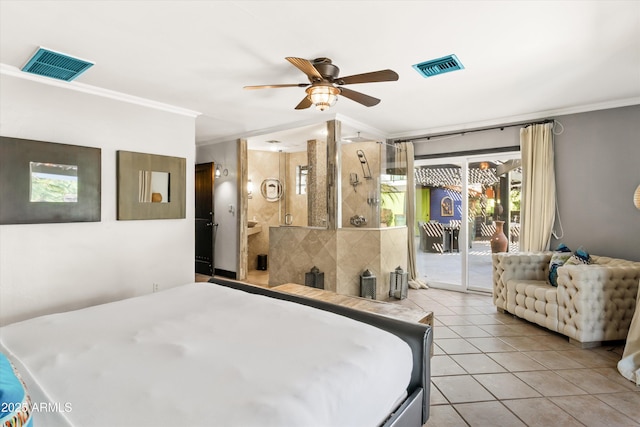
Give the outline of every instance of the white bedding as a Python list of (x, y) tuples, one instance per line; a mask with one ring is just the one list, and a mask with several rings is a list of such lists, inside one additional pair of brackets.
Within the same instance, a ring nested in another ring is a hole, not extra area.
[[(411, 351), (406, 343), (393, 335), (368, 325), (321, 310), (211, 284), (191, 284), (145, 296), (61, 314), (45, 316), (0, 328), (0, 341), (8, 355), (28, 371), (27, 386), (40, 388), (60, 410), (57, 414), (35, 414), (35, 426), (46, 426), (46, 415), (64, 416), (70, 425), (86, 427), (114, 425), (145, 426), (374, 426), (382, 422), (406, 390), (412, 369)], [(35, 393), (34, 400), (40, 398), (40, 390)]]

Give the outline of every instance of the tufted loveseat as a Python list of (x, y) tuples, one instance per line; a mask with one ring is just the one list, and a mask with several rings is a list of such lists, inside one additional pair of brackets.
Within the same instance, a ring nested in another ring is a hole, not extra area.
[(557, 288), (549, 283), (549, 265), (553, 252), (541, 252), (537, 253), (498, 253), (492, 255), (493, 271), (493, 301), (499, 311), (505, 311), (569, 337), (571, 342), (577, 342), (583, 347), (599, 346), (603, 341), (626, 340), (630, 323), (633, 317), (640, 278), (640, 262), (631, 261), (600, 256), (591, 256), (592, 263), (588, 265), (565, 265), (558, 268)]

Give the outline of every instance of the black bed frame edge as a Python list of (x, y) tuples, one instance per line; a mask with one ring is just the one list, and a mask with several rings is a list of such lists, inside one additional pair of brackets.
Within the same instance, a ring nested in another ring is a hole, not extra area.
[(390, 318), (318, 300), (276, 291), (270, 289), (218, 278), (211, 278), (208, 282), (251, 293), (257, 294), (305, 305), (331, 312), (380, 328), (397, 336), (406, 342), (410, 346), (413, 357), (413, 367), (410, 382), (407, 390), (408, 396), (402, 404), (384, 423), (383, 427), (421, 426), (426, 423), (429, 417), (430, 387), (430, 351), (433, 338), (432, 330), (429, 325), (409, 322)]

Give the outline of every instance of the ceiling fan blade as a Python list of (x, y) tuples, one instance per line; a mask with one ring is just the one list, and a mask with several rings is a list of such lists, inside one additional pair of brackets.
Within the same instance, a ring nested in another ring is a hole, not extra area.
[(300, 83), (298, 84), (283, 84), (267, 85), (245, 86), (242, 88), (249, 90), (261, 89), (274, 88), (295, 87), (305, 87), (309, 85), (306, 83)]
[(309, 108), (312, 104), (312, 103), (308, 96), (307, 96), (294, 108), (297, 110), (305, 109)]
[(344, 77), (340, 77), (336, 82), (339, 84), (353, 84), (374, 82), (397, 81), (399, 77), (397, 73), (389, 69), (354, 75)]
[(323, 78), (319, 71), (315, 68), (311, 62), (307, 60), (302, 58), (290, 57), (286, 57), (285, 59), (295, 66), (308, 76), (310, 81), (323, 80)]
[(377, 105), (381, 100), (362, 93), (345, 88), (340, 87), (341, 94), (346, 97), (365, 106), (369, 107)]

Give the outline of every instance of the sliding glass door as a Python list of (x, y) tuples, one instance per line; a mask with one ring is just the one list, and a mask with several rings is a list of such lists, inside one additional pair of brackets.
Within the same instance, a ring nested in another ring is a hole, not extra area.
[(460, 255), (459, 240), (462, 220), (463, 202), (460, 189), (455, 186), (464, 180), (465, 162), (452, 161), (452, 162), (422, 165), (416, 168), (416, 219), (418, 223), (419, 237), (419, 242), (416, 246), (418, 271), (430, 286), (455, 290), (464, 290), (461, 279), (463, 259)]
[(416, 236), (417, 265), (420, 277), (433, 287), (464, 291), (468, 290), (492, 292), (491, 238), (500, 223), (511, 244), (503, 250), (518, 251), (520, 165), (518, 152), (498, 155), (467, 157), (456, 157), (425, 160), (416, 160), (416, 218), (418, 232)]

